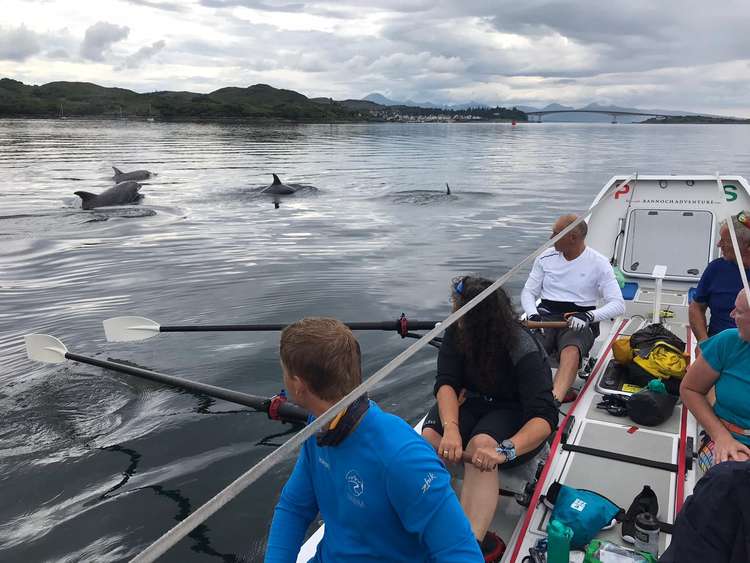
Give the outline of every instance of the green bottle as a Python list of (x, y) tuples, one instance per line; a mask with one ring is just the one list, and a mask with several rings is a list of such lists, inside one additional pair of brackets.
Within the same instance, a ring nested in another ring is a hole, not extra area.
[(573, 531), (567, 526), (557, 520), (552, 520), (548, 523), (547, 530), (547, 563), (569, 563), (570, 551), (570, 543), (573, 536)]

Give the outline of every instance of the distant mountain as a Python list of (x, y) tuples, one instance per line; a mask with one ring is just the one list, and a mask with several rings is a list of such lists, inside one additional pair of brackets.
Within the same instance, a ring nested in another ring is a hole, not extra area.
[(379, 93), (371, 93), (363, 98), (364, 101), (369, 101), (381, 105), (385, 106), (389, 106), (406, 105), (402, 102), (396, 101), (390, 99)]
[(406, 106), (411, 107), (434, 108), (440, 107), (430, 102), (416, 102), (412, 100), (398, 101), (390, 99), (379, 93), (371, 93), (363, 98), (363, 100), (373, 102), (383, 106)]
[(373, 102), (385, 106), (399, 106), (416, 107), (432, 109), (461, 110), (476, 108), (487, 108), (492, 107), (482, 103), (472, 101), (467, 103), (455, 104), (436, 104), (432, 102), (426, 101), (419, 102), (408, 99), (404, 101), (399, 101), (393, 100), (379, 93), (371, 93), (363, 98), (363, 100)]

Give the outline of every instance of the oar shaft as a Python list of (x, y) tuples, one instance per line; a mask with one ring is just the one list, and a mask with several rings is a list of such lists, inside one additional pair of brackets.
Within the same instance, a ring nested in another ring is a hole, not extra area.
[[(175, 387), (201, 393), (213, 397), (253, 408), (267, 413), (270, 403), (270, 399), (264, 397), (256, 396), (190, 380), (124, 364), (89, 357), (67, 352), (64, 356), (70, 360), (108, 369)], [(279, 405), (278, 414), (282, 420), (306, 422), (309, 415), (302, 407), (286, 402)]]
[(552, 329), (557, 328), (566, 328), (568, 325), (568, 323), (564, 321), (524, 321), (525, 326), (531, 329), (535, 329), (542, 328), (540, 329), (548, 328)]
[[(284, 329), (288, 324), (239, 324), (217, 325), (163, 325), (159, 327), (159, 332), (220, 332), (245, 331), (249, 332), (260, 331), (279, 331)], [(387, 321), (383, 322), (348, 322), (344, 323), (352, 330), (370, 330), (399, 331), (401, 326), (399, 321)], [(408, 320), (408, 330), (430, 330), (435, 327), (438, 321), (416, 321)]]

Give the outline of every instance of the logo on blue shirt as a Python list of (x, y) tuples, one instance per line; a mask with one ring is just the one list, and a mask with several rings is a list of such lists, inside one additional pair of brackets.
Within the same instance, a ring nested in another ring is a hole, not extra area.
[(348, 488), (350, 493), (356, 497), (358, 497), (363, 494), (364, 490), (364, 483), (362, 479), (359, 475), (355, 470), (350, 470), (345, 476), (347, 483)]
[(422, 486), (422, 494), (426, 493), (429, 489), (436, 476), (431, 472), (427, 474), (428, 475), (424, 478), (424, 482)]

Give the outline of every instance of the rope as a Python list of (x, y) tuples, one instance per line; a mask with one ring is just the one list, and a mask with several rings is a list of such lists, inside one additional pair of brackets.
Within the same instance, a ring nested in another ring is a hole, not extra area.
[(718, 171), (716, 173), (716, 182), (721, 195), (720, 201), (721, 203), (720, 207), (726, 216), (726, 222), (729, 232), (741, 277), (748, 301), (750, 304), (750, 290), (746, 273), (735, 230), (733, 216), (726, 201), (726, 196), (721, 178)]
[[(612, 187), (583, 214), (554, 237), (547, 241), (470, 301), (447, 317), (441, 324), (437, 325), (352, 391), (332, 406), (323, 414), (243, 474), (190, 515), (159, 538), (142, 552), (131, 560), (131, 563), (149, 563), (154, 561), (217, 511), (272, 468), (289, 456), (309, 438), (322, 428), (328, 425), (336, 415), (381, 381), (407, 360), (430, 343), (430, 341), (452, 325), (516, 274), (525, 264), (534, 259), (577, 226), (588, 215), (606, 200), (608, 195), (618, 186), (614, 181)], [(624, 183), (630, 182), (634, 176), (630, 176)]]

